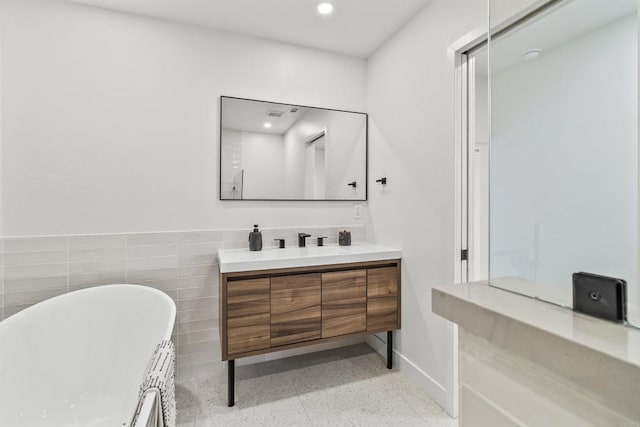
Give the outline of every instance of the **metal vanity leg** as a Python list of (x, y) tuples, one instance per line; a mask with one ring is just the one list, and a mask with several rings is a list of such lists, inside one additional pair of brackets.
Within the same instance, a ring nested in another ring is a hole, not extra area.
[(388, 369), (392, 369), (393, 363), (393, 336), (392, 331), (388, 331), (387, 334), (387, 367)]
[(228, 407), (234, 406), (235, 402), (235, 360), (229, 360), (228, 363)]

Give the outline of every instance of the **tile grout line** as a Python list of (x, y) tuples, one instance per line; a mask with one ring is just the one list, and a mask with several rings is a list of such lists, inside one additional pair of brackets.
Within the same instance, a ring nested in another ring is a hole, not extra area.
[[(178, 296), (179, 288), (179, 283), (180, 277), (179, 278), (180, 265), (180, 245), (179, 232), (176, 232), (175, 240), (176, 250), (176, 263), (175, 272), (176, 276), (175, 285), (175, 294), (176, 302), (175, 300), (176, 310), (176, 316), (177, 318), (179, 294)], [(175, 331), (175, 341), (176, 355), (176, 364), (178, 360), (177, 350), (180, 344), (180, 338), (177, 330), (179, 322), (176, 320), (174, 323), (174, 329), (172, 332), (172, 337)]]
[(128, 284), (129, 280), (128, 279), (128, 243), (129, 236), (125, 234), (124, 243), (124, 280), (125, 284)]
[(307, 409), (304, 404), (300, 396), (300, 393), (295, 385), (294, 386), (294, 387), (296, 391), (296, 396), (302, 407), (306, 417), (308, 423), (312, 422), (312, 420), (308, 413)]
[(4, 272), (5, 268), (4, 243), (4, 239), (0, 239), (0, 243), (2, 250), (2, 270), (0, 273), (0, 287), (1, 285), (0, 291), (2, 295), (2, 305), (0, 308), (0, 321), (4, 320), (5, 316), (5, 299), (4, 282), (5, 274)]
[(67, 282), (66, 293), (70, 292), (70, 242), (70, 238), (66, 236), (66, 274)]

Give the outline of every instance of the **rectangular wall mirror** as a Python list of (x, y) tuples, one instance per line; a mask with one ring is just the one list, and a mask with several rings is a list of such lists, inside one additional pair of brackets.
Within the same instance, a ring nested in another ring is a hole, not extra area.
[(222, 96), (221, 100), (220, 135), (220, 200), (322, 200), (367, 201), (367, 171), (368, 123), (367, 114), (363, 113), (311, 107)]

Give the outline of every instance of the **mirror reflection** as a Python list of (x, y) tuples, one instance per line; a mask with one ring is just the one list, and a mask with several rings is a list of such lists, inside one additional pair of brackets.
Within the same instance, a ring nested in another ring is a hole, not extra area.
[(220, 153), (221, 167), (220, 200), (367, 200), (367, 114), (228, 97), (221, 97)]
[(627, 280), (630, 321), (637, 315), (638, 243), (637, 52), (637, 13), (635, 0), (580, 0), (559, 2), (514, 27), (493, 35), (490, 45), (491, 81), (490, 279), (492, 284), (567, 306), (572, 306), (572, 273), (584, 271)]

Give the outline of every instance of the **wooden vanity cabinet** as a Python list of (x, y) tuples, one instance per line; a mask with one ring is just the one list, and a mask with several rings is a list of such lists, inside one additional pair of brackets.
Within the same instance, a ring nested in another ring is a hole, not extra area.
[(352, 270), (322, 273), (322, 338), (326, 338), (363, 332), (366, 330), (367, 316), (367, 269)]
[(228, 360), (349, 337), (374, 333), (391, 331), (400, 328), (400, 260), (381, 261), (258, 271), (224, 273), (220, 274), (220, 331), (222, 360)]
[(305, 274), (271, 277), (271, 335), (270, 345), (273, 347), (321, 338), (321, 307), (322, 295), (321, 290), (322, 278), (320, 273)]
[(227, 338), (226, 342), (228, 354), (238, 354), (263, 349), (270, 348), (270, 278), (260, 278), (256, 279), (232, 281), (227, 283), (226, 296), (226, 314)]
[(390, 330), (398, 328), (400, 323), (399, 314), (399, 306), (398, 293), (399, 289), (398, 274), (396, 267), (381, 267), (383, 268), (367, 269), (367, 331), (374, 331), (383, 329)]

